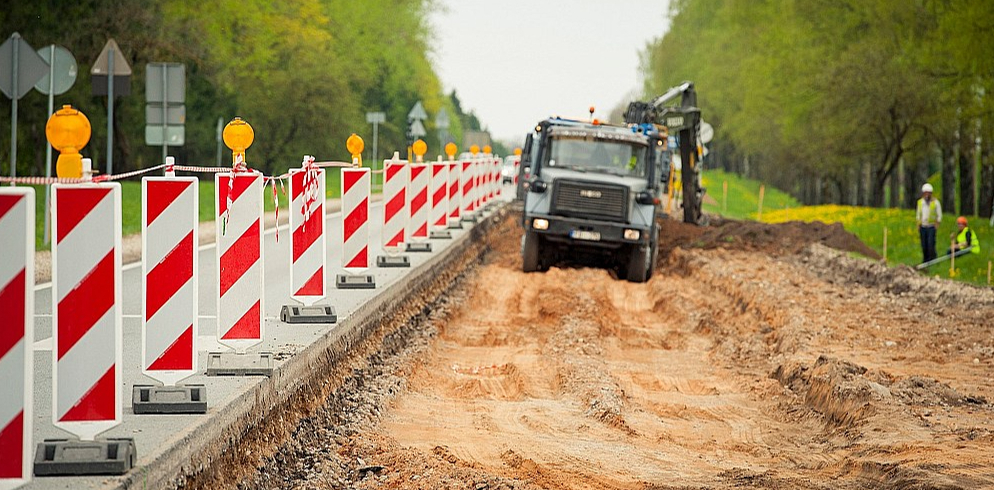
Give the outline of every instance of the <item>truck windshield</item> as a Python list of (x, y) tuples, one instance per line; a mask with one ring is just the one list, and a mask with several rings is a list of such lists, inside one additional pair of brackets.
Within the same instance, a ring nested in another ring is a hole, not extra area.
[(599, 172), (622, 176), (644, 177), (646, 172), (647, 147), (622, 141), (614, 141), (585, 138), (568, 138), (558, 137), (551, 140), (546, 166), (556, 168), (566, 168), (579, 171)]

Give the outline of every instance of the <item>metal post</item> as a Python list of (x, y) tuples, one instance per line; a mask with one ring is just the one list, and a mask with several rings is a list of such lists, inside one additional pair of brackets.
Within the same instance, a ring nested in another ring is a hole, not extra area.
[[(54, 111), (54, 88), (55, 46), (53, 43), (50, 47), (50, 55), (49, 59), (50, 65), (48, 96), (48, 120), (50, 120)], [(47, 211), (50, 209), (51, 185), (46, 184), (45, 189), (44, 225), (43, 236), (43, 243), (48, 245), (50, 238), (50, 213)], [(45, 174), (46, 178), (51, 178), (52, 147), (51, 144), (47, 142), (46, 147)]]
[(219, 117), (218, 119), (216, 133), (216, 142), (217, 146), (216, 153), (216, 166), (221, 168), (222, 154), (222, 144), (223, 136), (222, 138), (223, 128), (223, 118)]
[[(11, 177), (16, 177), (17, 123), (18, 94), (19, 90), (18, 84), (19, 46), (20, 36), (16, 34), (12, 38), (13, 57), (12, 72), (12, 114), (11, 118), (12, 122), (11, 130), (11, 134), (10, 173)], [(10, 184), (14, 187), (14, 182)]]
[(115, 51), (112, 49), (108, 49), (108, 85), (107, 89), (108, 97), (107, 139), (107, 175), (113, 175), (113, 128), (114, 106), (114, 65)]
[(168, 78), (167, 76), (168, 64), (162, 64), (162, 85), (163, 89), (162, 100), (162, 162), (165, 163), (167, 156), (167, 116)]
[(378, 122), (374, 121), (373, 124), (373, 150), (372, 157), (374, 165), (374, 169), (378, 158)]

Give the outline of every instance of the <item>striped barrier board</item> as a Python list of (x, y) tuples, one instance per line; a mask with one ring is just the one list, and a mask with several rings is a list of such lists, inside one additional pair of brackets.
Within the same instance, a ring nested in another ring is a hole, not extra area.
[(491, 184), (492, 193), (491, 191), (491, 201), (499, 196), (502, 185), (501, 166), (501, 160), (499, 157), (495, 157), (492, 168), (493, 168)]
[(326, 278), (327, 263), (325, 227), (325, 170), (316, 169), (295, 169), (290, 171), (289, 187), (291, 199), (289, 217), (291, 237), (290, 297), (308, 307), (326, 296)]
[(521, 159), (520, 155), (514, 158), (513, 163), (513, 172), (512, 181), (513, 185), (517, 186), (519, 179), (519, 175), (520, 169)]
[(437, 230), (441, 230), (447, 228), (448, 224), (448, 175), (449, 163), (441, 161), (441, 156), (438, 161), (431, 164), (431, 176), (430, 181), (431, 193), (431, 216), (430, 221), (433, 228)]
[(368, 217), (369, 213), (370, 178), (370, 169), (366, 168), (342, 168), (341, 185), (343, 228), (343, 251), (342, 266), (346, 272), (354, 274), (360, 273), (370, 268)]
[(461, 194), (460, 190), (461, 174), (461, 163), (450, 159), (448, 166), (448, 218), (450, 227), (460, 227)]
[(217, 341), (240, 353), (261, 342), (264, 334), (263, 307), (264, 262), (263, 233), (263, 175), (257, 172), (215, 173), (216, 233), (216, 269), (218, 283), (217, 306)]
[(144, 374), (167, 385), (172, 385), (197, 372), (198, 313), (198, 260), (199, 180), (195, 177), (144, 177), (142, 181), (142, 269), (143, 273), (142, 316), (142, 368)]
[(476, 202), (474, 190), (475, 179), (474, 174), (475, 169), (471, 160), (465, 160), (461, 162), (462, 167), (460, 177), (462, 194), (461, 199), (462, 208), (461, 213), (463, 219), (470, 218), (476, 207)]
[(409, 202), (410, 210), (410, 218), (408, 234), (413, 241), (427, 239), (429, 235), (428, 231), (429, 211), (428, 193), (429, 181), (429, 172), (428, 165), (423, 163), (411, 163), (410, 168)]
[(35, 191), (29, 187), (0, 187), (0, 248), (3, 252), (3, 258), (0, 262), (0, 311), (5, 316), (0, 326), (0, 396), (0, 488), (14, 488), (30, 481), (32, 476), (33, 370), (33, 344), (35, 225)]
[(56, 426), (76, 435), (83, 440), (91, 440), (98, 434), (120, 424), (122, 412), (121, 222), (121, 191), (118, 183), (95, 184), (52, 184), (53, 241), (52, 252), (53, 326), (53, 420)]
[(485, 190), (484, 185), (484, 167), (482, 157), (474, 158), (473, 164), (474, 186), (474, 207), (476, 210), (480, 210), (484, 203)]
[(384, 160), (384, 188), (383, 192), (386, 200), (384, 207), (384, 224), (382, 231), (383, 249), (388, 252), (396, 252), (401, 250), (405, 240), (405, 233), (408, 219), (407, 204), (408, 167), (407, 160)]

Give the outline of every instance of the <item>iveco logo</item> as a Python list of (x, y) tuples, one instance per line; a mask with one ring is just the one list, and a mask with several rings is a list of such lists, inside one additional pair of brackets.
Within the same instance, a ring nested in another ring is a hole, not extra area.
[(602, 195), (601, 191), (593, 190), (580, 190), (580, 196), (595, 199), (599, 199)]

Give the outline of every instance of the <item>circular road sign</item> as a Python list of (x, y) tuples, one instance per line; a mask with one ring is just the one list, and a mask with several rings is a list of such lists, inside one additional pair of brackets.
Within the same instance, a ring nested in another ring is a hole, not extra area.
[[(60, 95), (68, 91), (73, 85), (77, 77), (78, 67), (75, 59), (71, 53), (65, 48), (58, 46), (47, 46), (37, 50), (37, 53), (47, 62), (53, 65), (54, 80), (53, 87), (53, 95)], [(35, 89), (44, 94), (48, 94), (49, 88), (49, 73), (46, 69), (45, 75), (35, 84)], [(54, 50), (54, 63), (51, 59)]]
[(708, 143), (712, 140), (714, 135), (714, 131), (713, 127), (709, 123), (702, 121), (700, 125), (699, 137), (702, 143)]

